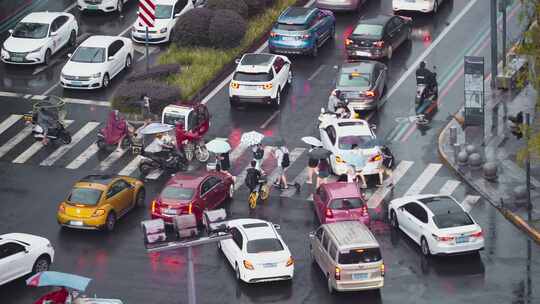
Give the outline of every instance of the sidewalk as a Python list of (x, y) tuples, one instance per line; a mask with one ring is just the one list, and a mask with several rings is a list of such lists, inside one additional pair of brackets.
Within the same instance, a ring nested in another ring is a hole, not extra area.
[[(458, 120), (452, 118), (446, 127), (441, 131), (438, 141), (438, 150), (442, 160), (504, 215), (508, 219), (531, 236), (536, 242), (540, 243), (540, 160), (531, 158), (531, 201), (533, 206), (531, 212), (531, 220), (528, 221), (528, 210), (526, 201), (518, 200), (514, 191), (517, 186), (526, 186), (526, 176), (524, 166), (518, 163), (516, 156), (519, 150), (526, 146), (524, 139), (518, 140), (510, 131), (510, 122), (506, 117), (513, 116), (522, 111), (531, 115), (531, 125), (536, 131), (540, 130), (540, 119), (535, 112), (536, 91), (529, 85), (520, 92), (504, 91), (498, 90), (492, 91), (486, 82), (485, 131), (484, 135), (481, 127), (467, 127), (464, 131)], [(458, 164), (457, 156), (460, 151), (465, 151), (465, 147), (471, 144), (475, 146), (477, 152), (481, 155), (482, 163), (493, 162), (497, 165), (497, 178), (492, 182), (484, 178), (482, 167), (476, 169), (469, 166)], [(452, 127), (457, 128), (457, 143), (455, 147), (451, 145), (450, 134)], [(456, 117), (462, 117), (463, 108)], [(485, 134), (485, 145), (481, 145)]]

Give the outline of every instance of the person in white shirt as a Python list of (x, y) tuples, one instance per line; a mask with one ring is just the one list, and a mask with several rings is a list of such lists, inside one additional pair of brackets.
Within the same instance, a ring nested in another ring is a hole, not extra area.
[(163, 151), (164, 148), (169, 149), (173, 149), (174, 147), (171, 137), (168, 134), (164, 133), (158, 133), (155, 138), (150, 145), (147, 146), (144, 151), (148, 153), (152, 153), (160, 157), (163, 157), (167, 156), (163, 154), (169, 154), (165, 151)]

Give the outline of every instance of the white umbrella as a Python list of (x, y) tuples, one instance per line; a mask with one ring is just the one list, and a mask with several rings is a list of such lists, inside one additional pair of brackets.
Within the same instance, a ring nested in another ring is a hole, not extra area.
[(242, 145), (247, 146), (252, 146), (261, 143), (261, 142), (264, 137), (264, 135), (258, 132), (254, 131), (243, 133), (240, 141)]
[(161, 133), (167, 132), (173, 130), (175, 127), (171, 125), (160, 123), (151, 123), (141, 130), (140, 129), (139, 133), (145, 135)]
[(317, 147), (321, 147), (323, 146), (322, 142), (318, 139), (314, 137), (310, 136), (305, 136), (307, 137), (302, 137), (301, 140), (307, 144)]
[(231, 147), (229, 143), (222, 139), (218, 139), (216, 138), (207, 143), (206, 144), (207, 150), (214, 153), (226, 153), (230, 151)]

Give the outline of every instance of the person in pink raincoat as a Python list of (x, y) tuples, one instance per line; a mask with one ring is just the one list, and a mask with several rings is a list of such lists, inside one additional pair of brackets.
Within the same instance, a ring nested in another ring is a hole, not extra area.
[(107, 124), (103, 131), (106, 143), (110, 145), (117, 144), (117, 150), (121, 150), (121, 145), (123, 140), (128, 134), (128, 125), (125, 119), (121, 117), (118, 110), (114, 110), (109, 113)]

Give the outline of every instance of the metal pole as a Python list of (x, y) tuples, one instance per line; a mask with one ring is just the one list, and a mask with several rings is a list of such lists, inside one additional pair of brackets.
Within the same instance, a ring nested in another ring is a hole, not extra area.
[(497, 0), (491, 0), (490, 10), (491, 32), (491, 81), (490, 83), (492, 88), (495, 88), (496, 84), (497, 70), (497, 65), (498, 61), (497, 54), (498, 49), (497, 44)]
[(526, 149), (527, 149), (526, 154), (526, 186), (527, 188), (528, 218), (529, 223), (532, 219), (532, 209), (531, 194), (530, 196), (531, 190), (530, 165), (529, 144), (529, 132), (530, 118), (530, 114), (526, 112), (525, 117), (525, 121), (526, 127), (525, 131)]
[(146, 70), (148, 73), (149, 67), (149, 29), (147, 25), (146, 29), (145, 42), (145, 47), (146, 65)]
[(188, 274), (187, 272), (188, 280), (188, 303), (191, 304), (196, 304), (196, 293), (195, 286), (194, 269), (192, 253), (192, 246), (188, 247), (188, 255), (187, 259), (188, 265)]
[(506, 67), (506, 51), (507, 21), (506, 22), (507, 14), (507, 0), (502, 0), (502, 4), (500, 9), (502, 12), (502, 62), (503, 72)]

